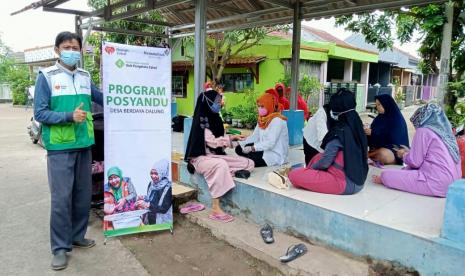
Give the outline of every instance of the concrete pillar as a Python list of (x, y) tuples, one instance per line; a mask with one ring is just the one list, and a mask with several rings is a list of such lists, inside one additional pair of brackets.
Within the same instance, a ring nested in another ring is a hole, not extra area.
[(206, 69), (206, 21), (206, 0), (195, 0), (195, 38), (194, 71), (194, 106), (199, 95), (202, 92), (205, 81)]
[(288, 124), (289, 144), (292, 145), (302, 144), (303, 140), (303, 136), (304, 116), (303, 111), (297, 110), (297, 96), (298, 92), (299, 72), (300, 56), (301, 34), (301, 13), (300, 9), (301, 5), (300, 0), (299, 0), (294, 3), (293, 33), (292, 47), (291, 84), (290, 110), (282, 113), (288, 118)]
[(292, 48), (291, 80), (291, 87), (290, 106), (290, 110), (296, 110), (297, 104), (297, 98), (299, 78), (300, 53), (301, 37), (301, 21), (300, 4), (300, 0), (295, 2), (294, 7), (293, 29)]
[(350, 82), (352, 81), (353, 67), (353, 60), (345, 60), (344, 69), (344, 77), (343, 81), (346, 82)]
[[(326, 61), (327, 62), (322, 62), (320, 68), (320, 83), (323, 85), (325, 85), (327, 80), (328, 66), (328, 62)], [(320, 105), (323, 105), (324, 103), (324, 89), (321, 89), (319, 97), (319, 101)]]
[(193, 118), (191, 117), (187, 117), (184, 119), (183, 132), (183, 150), (184, 154), (187, 148), (187, 145), (191, 129), (193, 121)]
[(363, 62), (361, 68), (361, 83), (365, 85), (364, 94), (365, 92), (364, 99), (364, 107), (366, 107), (367, 103), (368, 94), (369, 78), (370, 63), (368, 62)]
[(449, 79), (450, 67), (451, 46), (452, 32), (452, 26), (454, 10), (454, 5), (452, 1), (445, 3), (445, 14), (447, 19), (443, 27), (443, 33), (441, 49), (441, 57), (439, 78), (439, 82), (437, 96), (439, 104), (444, 105), (445, 94), (447, 90), (447, 84)]

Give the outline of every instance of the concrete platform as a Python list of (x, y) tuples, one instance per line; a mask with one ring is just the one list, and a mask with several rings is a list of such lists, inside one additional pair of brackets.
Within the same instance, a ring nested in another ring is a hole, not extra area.
[[(465, 275), (462, 268), (465, 267), (465, 246), (441, 238), (440, 234), (442, 226), (446, 199), (427, 197), (389, 189), (371, 182), (371, 175), (379, 173), (379, 169), (370, 166), (369, 176), (364, 188), (359, 194), (347, 196), (326, 195), (298, 189), (282, 190), (275, 188), (267, 183), (265, 174), (275, 168), (256, 168), (248, 180), (236, 179), (236, 188), (225, 196), (223, 202), (226, 208), (235, 215), (249, 219), (260, 224), (266, 222), (283, 231), (334, 247), (359, 256), (369, 256), (376, 259), (394, 261), (416, 269), (423, 275)], [(184, 163), (180, 164), (180, 181), (199, 190), (198, 199), (208, 205), (211, 199), (205, 182), (202, 176), (189, 174)], [(302, 147), (298, 146), (290, 149), (290, 164), (302, 163), (304, 159)], [(182, 153), (182, 146), (176, 140), (182, 141), (182, 134), (174, 134), (173, 145)]]
[[(188, 214), (187, 218), (191, 221), (210, 230), (213, 235), (237, 248), (241, 249), (258, 259), (265, 262), (278, 270), (285, 275), (356, 275), (360, 276), (369, 275), (369, 265), (362, 260), (358, 260), (349, 258), (345, 255), (323, 247), (314, 245), (294, 237), (278, 231), (274, 231), (275, 242), (272, 244), (265, 244), (262, 239), (259, 233), (260, 225), (238, 218), (230, 223), (222, 223), (214, 221), (208, 218), (209, 210)], [(308, 250), (306, 254), (291, 262), (284, 264), (279, 261), (279, 257), (285, 254), (288, 247), (300, 243), (305, 244)]]

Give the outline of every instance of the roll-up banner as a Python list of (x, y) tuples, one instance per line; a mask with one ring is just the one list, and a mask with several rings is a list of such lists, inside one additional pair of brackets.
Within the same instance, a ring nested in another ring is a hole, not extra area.
[(104, 233), (106, 237), (161, 230), (172, 230), (173, 225), (172, 204), (171, 155), (171, 50), (167, 48), (158, 48), (135, 46), (105, 42), (102, 46), (102, 60), (104, 103), (104, 142), (105, 146), (104, 217)]

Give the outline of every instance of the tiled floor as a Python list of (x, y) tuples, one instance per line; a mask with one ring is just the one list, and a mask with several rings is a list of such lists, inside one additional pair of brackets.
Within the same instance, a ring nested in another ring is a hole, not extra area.
[[(266, 173), (274, 169), (272, 168), (258, 168), (254, 170), (250, 178), (246, 180), (240, 179), (236, 180), (262, 189), (330, 210), (350, 216), (416, 235), (422, 237), (429, 238), (438, 237), (442, 223), (445, 204), (445, 199), (428, 197), (416, 195), (390, 189), (383, 186), (372, 183), (370, 178), (374, 174), (379, 174), (380, 170), (370, 166), (369, 176), (363, 190), (357, 194), (348, 196), (328, 195), (292, 188), (289, 190), (282, 190), (275, 188), (267, 183), (266, 177)], [(291, 165), (304, 162), (302, 146), (291, 148), (289, 156)], [(182, 133), (173, 133), (173, 151), (182, 152), (182, 148), (183, 138)], [(410, 114), (414, 112), (415, 108), (411, 107), (404, 110), (408, 119)], [(409, 131), (413, 136), (413, 129), (409, 123)]]

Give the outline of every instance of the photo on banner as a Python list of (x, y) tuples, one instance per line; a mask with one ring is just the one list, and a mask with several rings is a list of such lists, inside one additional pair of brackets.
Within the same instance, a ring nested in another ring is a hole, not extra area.
[(104, 235), (108, 237), (144, 232), (173, 229), (171, 161), (171, 50), (167, 48), (159, 48), (135, 46), (104, 42), (102, 46), (102, 62), (104, 102), (104, 133), (105, 155), (104, 208)]

